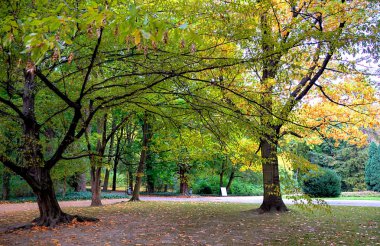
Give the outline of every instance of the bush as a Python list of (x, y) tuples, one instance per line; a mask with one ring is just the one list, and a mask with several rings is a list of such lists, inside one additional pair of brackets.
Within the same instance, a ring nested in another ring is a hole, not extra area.
[(335, 171), (328, 169), (322, 169), (322, 168), (317, 171), (312, 171), (307, 175), (303, 177), (302, 188), (304, 193), (309, 195), (313, 197), (338, 197), (341, 192), (341, 178), (337, 175)]
[(232, 194), (230, 195), (237, 195), (252, 196), (256, 196), (263, 195), (263, 190), (262, 185), (256, 185), (245, 182), (234, 182), (239, 180), (235, 180), (232, 184), (230, 193)]
[[(249, 196), (258, 195), (262, 195), (263, 193), (262, 185), (251, 184), (253, 183), (236, 178), (233, 182), (230, 191), (227, 195), (245, 195)], [(204, 179), (198, 180), (194, 183), (192, 187), (194, 191), (194, 194), (220, 195), (219, 179), (220, 178), (216, 176), (212, 176)], [(226, 178), (223, 183), (226, 184), (228, 180)]]

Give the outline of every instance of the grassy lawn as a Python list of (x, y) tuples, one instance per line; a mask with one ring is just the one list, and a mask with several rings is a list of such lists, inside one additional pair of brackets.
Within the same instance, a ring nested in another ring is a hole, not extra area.
[[(300, 210), (294, 206), (289, 208), (293, 211), (283, 214), (268, 214), (260, 215), (251, 210), (258, 205), (247, 204), (199, 203), (141, 202), (139, 203), (124, 203), (94, 208), (73, 208), (65, 209), (66, 212), (98, 217), (101, 221), (97, 223), (74, 223), (67, 225), (61, 225), (53, 229), (39, 228), (0, 234), (0, 245), (110, 245), (141, 244), (145, 245), (164, 244), (189, 245), (214, 245), (218, 244), (227, 245), (235, 244), (246, 245), (374, 245), (380, 241), (380, 208), (344, 207), (332, 207), (330, 212), (323, 210), (316, 210), (312, 213)], [(27, 222), (36, 216), (36, 212), (22, 212), (0, 217), (0, 232), (10, 226)]]

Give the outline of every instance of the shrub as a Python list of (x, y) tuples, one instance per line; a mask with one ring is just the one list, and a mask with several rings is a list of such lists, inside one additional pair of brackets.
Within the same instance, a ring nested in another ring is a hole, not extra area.
[(322, 168), (317, 171), (313, 171), (303, 177), (302, 188), (305, 194), (307, 194), (313, 197), (338, 197), (341, 192), (341, 178), (337, 175), (335, 171), (328, 169), (324, 169)]

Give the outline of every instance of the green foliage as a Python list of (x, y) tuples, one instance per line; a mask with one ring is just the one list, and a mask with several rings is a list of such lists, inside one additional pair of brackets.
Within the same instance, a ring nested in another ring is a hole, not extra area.
[(380, 145), (378, 146), (373, 142), (372, 142), (369, 149), (369, 158), (366, 164), (365, 169), (365, 180), (368, 190), (376, 191), (380, 191)]
[[(236, 178), (233, 182), (231, 188), (229, 195), (244, 195), (255, 196), (263, 194), (262, 185), (260, 184), (254, 184), (244, 179), (244, 180)], [(192, 186), (194, 194), (207, 194), (218, 195), (220, 194), (219, 177), (215, 176), (210, 176), (212, 177), (204, 178), (196, 180)], [(226, 184), (228, 180), (225, 178), (224, 183)]]
[(308, 158), (311, 163), (314, 163), (324, 168), (334, 169), (342, 179), (342, 191), (352, 191), (365, 190), (364, 174), (365, 164), (368, 158), (367, 148), (360, 148), (356, 146), (347, 144), (346, 142), (338, 142), (333, 139), (326, 139), (322, 144), (314, 146), (308, 153)]
[(304, 193), (313, 197), (338, 197), (341, 192), (341, 178), (337, 175), (335, 171), (328, 169), (321, 169), (317, 171), (312, 171), (308, 174), (303, 177), (302, 190), (303, 188)]

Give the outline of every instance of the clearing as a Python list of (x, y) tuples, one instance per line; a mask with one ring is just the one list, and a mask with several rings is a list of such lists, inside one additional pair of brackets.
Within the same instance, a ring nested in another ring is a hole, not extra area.
[(151, 245), (164, 244), (191, 245), (229, 245), (233, 244), (254, 245), (337, 245), (379, 245), (380, 237), (380, 209), (375, 207), (331, 207), (331, 211), (319, 209), (309, 213), (291, 205), (291, 212), (283, 214), (268, 214), (260, 215), (251, 210), (259, 206), (253, 204), (186, 202), (150, 202), (129, 203), (125, 202), (101, 207), (69, 208), (63, 209), (68, 213), (99, 217), (100, 223), (74, 223), (66, 225), (61, 225), (53, 229), (39, 228), (4, 233), (5, 229), (13, 225), (27, 223), (37, 216), (37, 211), (12, 212), (0, 215), (0, 245), (114, 245), (137, 244)]

